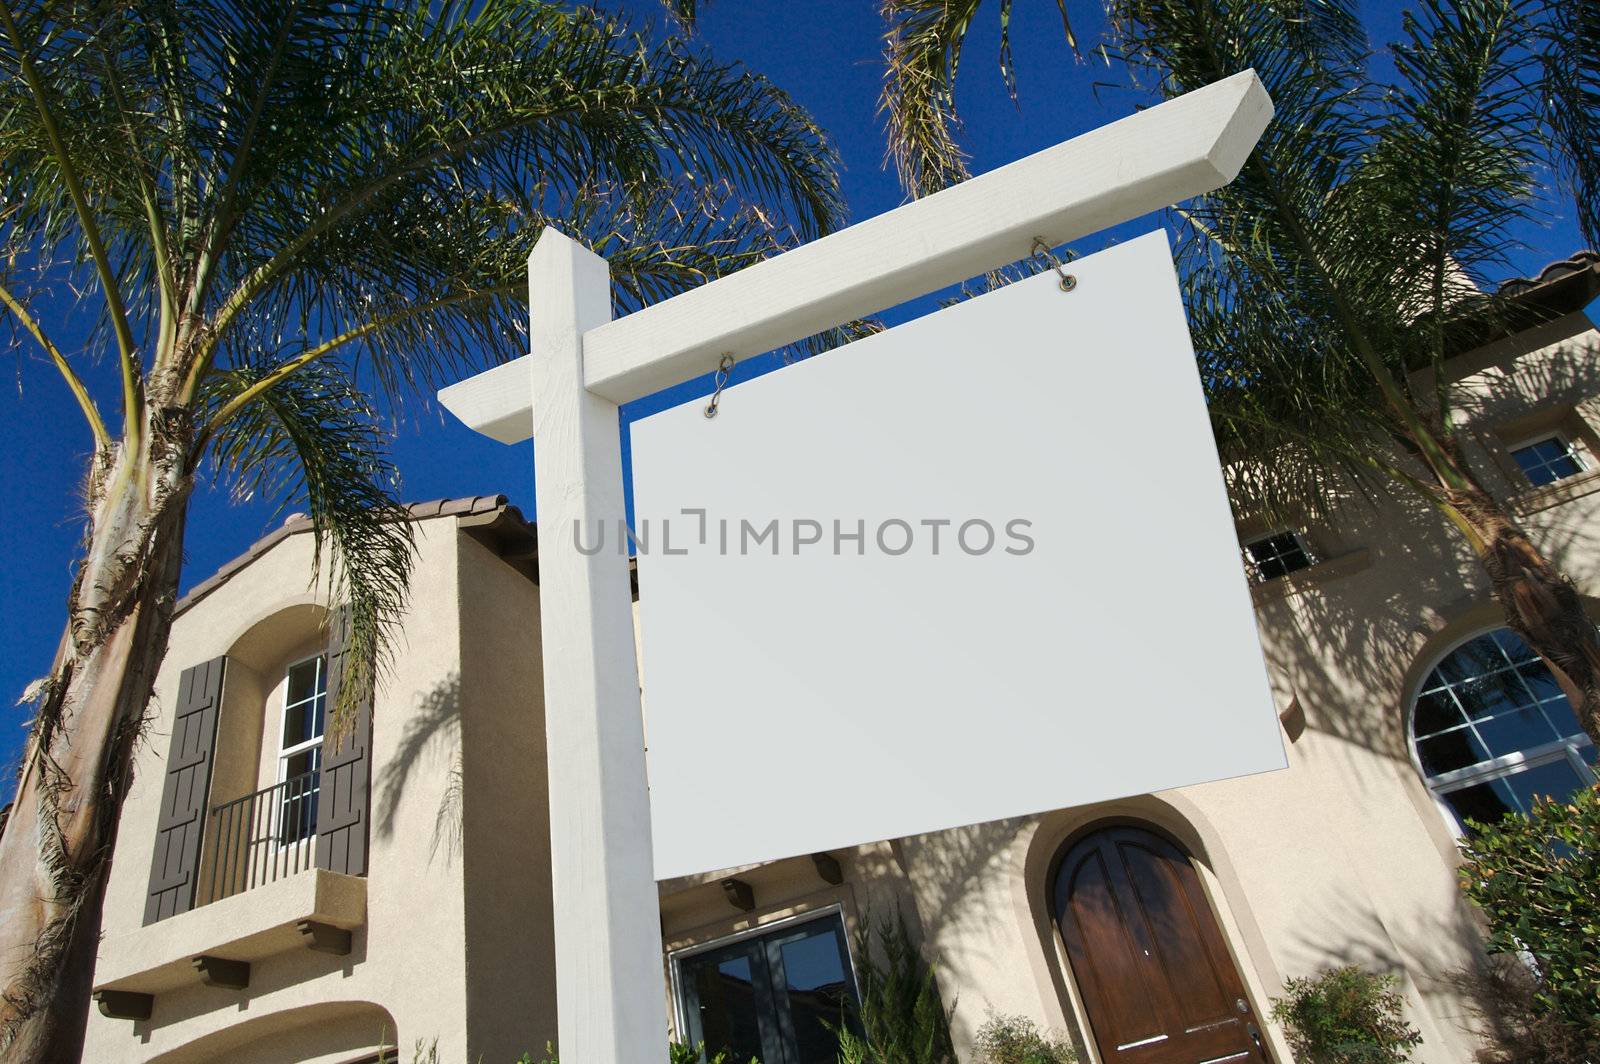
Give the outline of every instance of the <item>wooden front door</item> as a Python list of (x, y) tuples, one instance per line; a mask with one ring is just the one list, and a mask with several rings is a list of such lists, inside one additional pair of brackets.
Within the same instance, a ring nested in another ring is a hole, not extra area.
[(1093, 832), (1073, 845), (1060, 864), (1053, 887), (1054, 913), (1103, 1063), (1108, 1064), (1270, 1064), (1254, 1016), (1207, 899), (1187, 854), (1162, 836), (1135, 827), (1110, 827)]

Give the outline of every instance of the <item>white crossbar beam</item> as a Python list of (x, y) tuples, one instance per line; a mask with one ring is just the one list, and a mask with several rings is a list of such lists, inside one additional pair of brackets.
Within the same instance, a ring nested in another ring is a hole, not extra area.
[[(1222, 186), (1234, 178), (1272, 116), (1272, 101), (1251, 70), (1156, 106), (593, 329), (583, 339), (586, 389), (615, 403), (629, 402), (715, 369), (724, 352), (742, 360), (1024, 258), (1036, 235), (1055, 246)], [(469, 427), (504, 442), (518, 442), (532, 433), (526, 357), (440, 390), (439, 400)]]

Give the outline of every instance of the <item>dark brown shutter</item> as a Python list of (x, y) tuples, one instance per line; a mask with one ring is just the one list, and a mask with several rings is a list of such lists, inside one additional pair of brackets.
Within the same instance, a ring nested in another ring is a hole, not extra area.
[(193, 908), (197, 870), (205, 821), (226, 658), (221, 657), (187, 669), (182, 673), (167, 762), (144, 921), (147, 925)]
[(349, 610), (342, 606), (330, 620), (326, 701), (330, 718), (330, 733), (323, 746), (318, 801), (315, 864), (320, 868), (351, 875), (364, 875), (367, 870), (368, 815), (371, 763), (370, 755), (372, 706), (370, 697), (355, 709), (355, 719), (340, 735), (334, 734), (331, 724), (347, 664), (349, 633)]

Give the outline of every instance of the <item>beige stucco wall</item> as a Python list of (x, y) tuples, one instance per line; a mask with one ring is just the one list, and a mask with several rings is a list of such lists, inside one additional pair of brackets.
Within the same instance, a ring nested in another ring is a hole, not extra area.
[[(509, 999), (530, 1031), (549, 1030), (553, 1005), (546, 943), (548, 896), (539, 841), (506, 832), (508, 816), (540, 818), (544, 809), (542, 723), (533, 640), (536, 593), (530, 582), (459, 531), (452, 517), (416, 523), (418, 555), (401, 640), (375, 699), (369, 867), (365, 926), (354, 932), (352, 953), (342, 958), (295, 948), (254, 964), (248, 990), (237, 992), (190, 983), (156, 995), (151, 1020), (134, 1022), (90, 1015), (85, 1059), (97, 1061), (343, 1061), (380, 1044), (437, 1044), (440, 1061), (506, 1058), (512, 1039), (486, 1019), (494, 1013), (470, 996), (494, 992), (497, 1010)], [(230, 654), (219, 726), (213, 805), (276, 778), (271, 718), (280, 710), (283, 668), (315, 647), (326, 596), (306, 588), (311, 566), (311, 537), (296, 534), (277, 544), (179, 616), (157, 684), (153, 718), (125, 808), (107, 888), (103, 953), (139, 943), (160, 794), (179, 675), (189, 665)], [(221, 910), (203, 906), (174, 918), (221, 942), (235, 935), (238, 928), (202, 926)], [(465, 850), (476, 845), (491, 855), (475, 867), (493, 868), (495, 854), (518, 860), (501, 866), (506, 876), (467, 876)], [(523, 617), (521, 630), (497, 636), (495, 625)], [(463, 642), (472, 679), (463, 683)]]
[(537, 588), (474, 540), (461, 539), (459, 621), (462, 633), (462, 818), (458, 853), (465, 879), (468, 1060), (509, 1064), (527, 1049), (539, 1060), (546, 1043), (555, 1040), (555, 993), (545, 746)]

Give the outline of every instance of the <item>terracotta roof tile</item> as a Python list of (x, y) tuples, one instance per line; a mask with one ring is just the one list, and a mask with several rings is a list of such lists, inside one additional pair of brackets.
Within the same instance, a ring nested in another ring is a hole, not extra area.
[(1507, 280), (1499, 286), (1498, 293), (1504, 295), (1515, 295), (1543, 284), (1548, 284), (1593, 268), (1600, 264), (1600, 252), (1589, 250), (1579, 250), (1566, 259), (1550, 263), (1541, 269), (1537, 277), (1532, 278), (1520, 277)]

